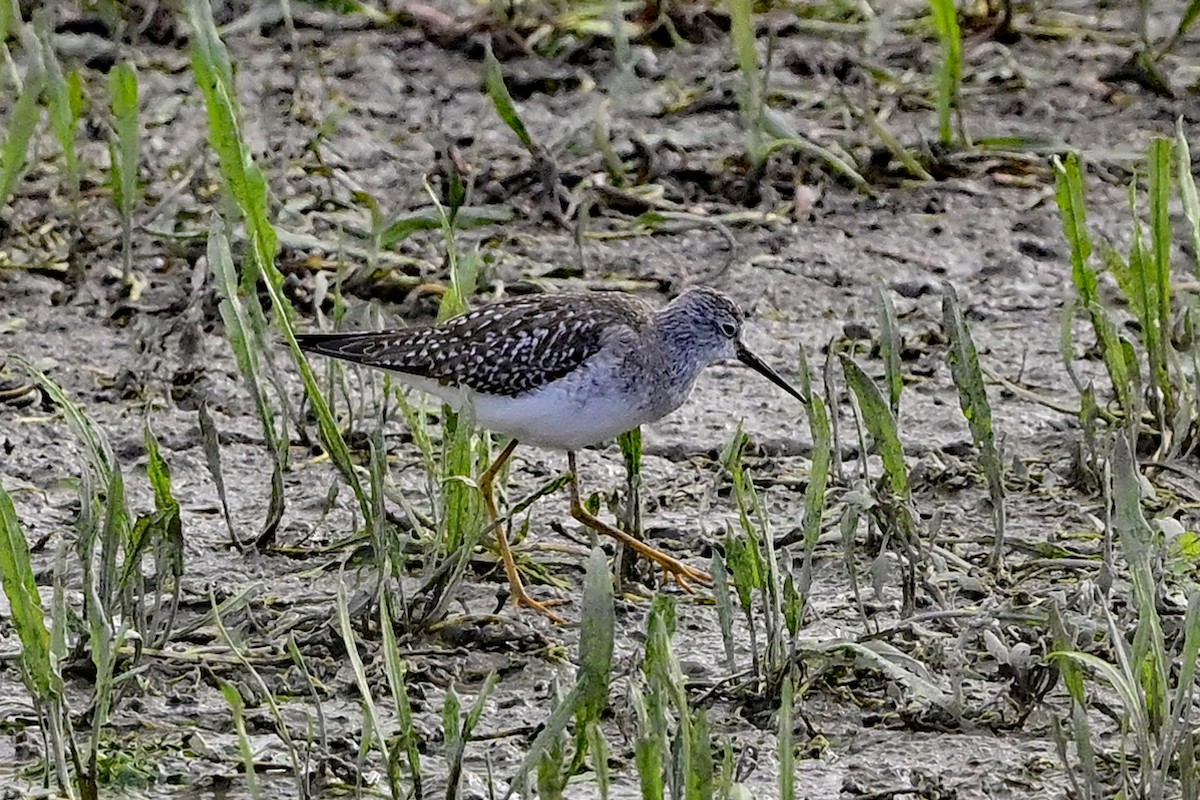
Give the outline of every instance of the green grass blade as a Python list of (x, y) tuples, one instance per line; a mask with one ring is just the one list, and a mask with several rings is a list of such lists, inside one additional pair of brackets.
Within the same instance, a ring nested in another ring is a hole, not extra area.
[(1170, 706), (1158, 739), (1161, 743), (1159, 756), (1155, 766), (1155, 774), (1161, 778), (1178, 775), (1180, 782), (1180, 796), (1186, 800), (1196, 800), (1200, 795), (1200, 771), (1196, 770), (1197, 750), (1193, 704), (1198, 688), (1196, 677), (1200, 659), (1200, 591), (1193, 590), (1190, 595), (1182, 627), (1183, 645), (1169, 655), (1177, 666), (1178, 674), (1174, 675)]
[[(268, 188), (264, 177), (254, 161), (241, 135), (236, 97), (228, 54), (217, 32), (210, 4), (201, 0), (190, 0), (187, 5), (188, 20), (193, 30), (192, 49), (193, 72), (206, 102), (209, 122), (208, 140), (216, 152), (225, 184), (242, 214), (251, 246), (249, 257), (244, 260), (241, 282), (247, 298), (257, 294), (257, 281), (261, 275), (282, 333), (299, 371), (317, 419), (319, 438), (342, 477), (353, 490), (364, 520), (371, 520), (372, 508), (356, 472), (346, 443), (305, 357), (297, 344), (290, 322), (293, 313), (291, 305), (282, 292), (283, 277), (274, 263), (278, 239), (268, 216)], [(251, 317), (256, 335), (265, 345), (265, 333), (260, 313)]]
[(895, 309), (889, 294), (879, 287), (875, 287), (875, 293), (880, 309), (880, 352), (884, 365), (885, 377), (889, 406), (893, 415), (898, 419), (900, 399), (903, 389), (900, 354), (902, 344), (898, 328)]
[[(159, 597), (167, 587), (171, 592), (171, 601), (167, 619), (157, 618), (158, 604), (156, 608), (155, 627), (143, 631), (143, 635), (150, 634), (154, 636), (152, 644), (161, 648), (170, 638), (181, 589), (180, 582), (184, 572), (184, 543), (180, 503), (175, 497), (169, 466), (161, 454), (157, 438), (148, 422), (145, 427), (145, 440), (147, 451), (147, 474), (154, 496), (155, 513), (146, 518), (156, 545), (155, 558), (160, 586)], [(127, 563), (135, 563), (134, 559), (127, 557)]]
[[(542, 763), (543, 755), (553, 747), (574, 716), (576, 727), (576, 750), (574, 767), (578, 767), (587, 747), (587, 728), (598, 725), (608, 702), (608, 692), (615, 640), (615, 618), (612, 583), (603, 550), (592, 549), (588, 558), (585, 575), (578, 662), (579, 669), (575, 686), (557, 705), (533, 742), (510, 784), (509, 797), (523, 782), (530, 769)], [(601, 756), (593, 751), (593, 760)], [(597, 773), (603, 768), (597, 764)]]
[(13, 29), (13, 20), (20, 20), (20, 16), (19, 7), (11, 0), (4, 0), (0, 5), (0, 43), (7, 42)]
[(733, 622), (734, 618), (732, 598), (728, 583), (729, 576), (724, 559), (718, 550), (714, 549), (710, 571), (714, 581), (712, 589), (718, 621), (723, 641), (727, 668), (730, 673), (736, 672), (737, 668)]
[[(443, 224), (441, 213), (427, 209), (400, 214), (383, 223), (377, 237), (377, 244), (380, 249), (390, 249), (415, 233), (419, 232), (439, 229)], [(485, 207), (459, 207), (454, 215), (454, 228), (459, 229), (466, 229), (502, 225), (513, 220), (515, 215), (511, 208), (500, 206), (487, 206)]]
[(1189, 598), (1183, 626), (1184, 640), (1179, 659), (1179, 674), (1175, 684), (1175, 690), (1168, 718), (1178, 733), (1182, 722), (1188, 721), (1191, 716), (1189, 712), (1191, 702), (1197, 691), (1197, 687), (1195, 679), (1200, 658), (1200, 591), (1193, 591)]
[(79, 166), (76, 139), (83, 102), (82, 79), (77, 68), (64, 73), (53, 46), (45, 15), (35, 15), (34, 23), (41, 45), (41, 57), (46, 69), (45, 97), (52, 129), (62, 151), (69, 193), (73, 203), (77, 201), (79, 190)]
[(209, 125), (208, 136), (211, 147), (216, 152), (220, 169), (227, 189), (236, 202), (244, 218), (254, 257), (246, 260), (242, 284), (251, 292), (260, 276), (277, 286), (283, 281), (274, 268), (277, 238), (268, 216), (269, 199), (266, 179), (246, 148), (242, 134), (232, 70), (228, 55), (216, 29), (210, 4), (201, 0), (188, 0), (187, 15), (192, 31), (192, 68), (207, 107)]
[(60, 686), (52, 666), (50, 647), (50, 635), (46, 625), (40, 597), (32, 567), (28, 544), (11, 500), (4, 488), (0, 485), (0, 577), (10, 608), (11, 620), (22, 646), (21, 659), (24, 674), (34, 696), (40, 705), (48, 704), (60, 694)]
[(0, 207), (6, 204), (27, 166), (27, 158), (31, 140), (41, 115), (40, 99), (45, 79), (43, 72), (39, 69), (31, 69), (27, 75), (16, 102), (4, 124), (4, 128), (7, 132), (0, 150)]
[(484, 60), (485, 78), (484, 76), (485, 89), (502, 121), (510, 128), (524, 147), (532, 154), (537, 155), (537, 148), (520, 116), (504, 81), (503, 71), (500, 63), (493, 54), (489, 41), (487, 45)]
[(867, 430), (875, 441), (893, 494), (905, 502), (909, 497), (908, 475), (896, 421), (885, 399), (877, 386), (854, 360), (841, 354), (841, 362), (847, 383), (857, 399)]
[(642, 800), (664, 800), (666, 793), (664, 777), (666, 773), (667, 750), (665, 742), (667, 733), (665, 723), (657, 724), (645, 696), (635, 682), (630, 687), (631, 701), (638, 723), (638, 734), (634, 744), (634, 760), (639, 779)]
[[(624, 507), (620, 522), (622, 529), (639, 540), (643, 538), (642, 518), (641, 483), (642, 457), (643, 455), (641, 427), (632, 430), (618, 436), (618, 445), (621, 451), (625, 468), (626, 486)], [(632, 566), (632, 561), (629, 557), (633, 553), (626, 553), (623, 548), (621, 564)], [(625, 577), (618, 571), (618, 579)]]
[(1176, 45), (1183, 39), (1200, 16), (1200, 0), (1190, 0), (1181, 15), (1175, 31), (1172, 35), (1159, 49), (1152, 59), (1152, 63), (1156, 63), (1173, 50)]
[(1056, 183), (1056, 197), (1065, 237), (1070, 247), (1073, 279), (1078, 293), (1085, 307), (1090, 307), (1099, 302), (1097, 277), (1088, 264), (1092, 251), (1092, 246), (1086, 225), (1087, 219), (1086, 202), (1082, 180), (1082, 170), (1077, 153), (1069, 153), (1065, 162), (1054, 156), (1052, 160)]
[(108, 473), (104, 503), (104, 522), (101, 532), (101, 559), (99, 573), (100, 598), (110, 610), (115, 588), (120, 583), (117, 579), (117, 556), (124, 549), (127, 553), (132, 528), (126, 500), (125, 482), (121, 470), (115, 466)]
[(753, 16), (753, 4), (751, 0), (727, 0), (730, 19), (730, 32), (734, 47), (735, 60), (743, 83), (738, 96), (743, 124), (747, 138), (747, 154), (751, 164), (759, 165), (766, 155), (763, 139), (764, 119), (763, 75), (759, 65)]
[[(1096, 756), (1093, 744), (1091, 728), (1087, 713), (1086, 687), (1082, 668), (1074, 659), (1059, 657), (1056, 661), (1063, 683), (1071, 699), (1071, 711), (1072, 737), (1076, 745), (1078, 757), (1085, 775), (1090, 777), (1096, 775)], [(1053, 646), (1056, 652), (1069, 652), (1075, 650), (1075, 641), (1067, 631), (1058, 604), (1051, 602), (1048, 618), (1053, 641)]]
[(994, 565), (999, 565), (1005, 536), (1005, 523), (1003, 466), (996, 446), (992, 420), (992, 414), (976, 347), (963, 317), (956, 292), (950, 283), (943, 285), (943, 326), (950, 345), (947, 354), (953, 380), (958, 391), (962, 412), (968, 423), (973, 440), (980, 453), (980, 464), (985, 476), (992, 505), (995, 540), (992, 558)]
[(566, 729), (574, 714), (579, 694), (578, 683), (554, 708), (534, 740), (530, 745), (526, 755), (511, 781), (509, 790), (504, 796), (505, 800), (509, 799), (525, 781), (525, 778), (534, 765), (540, 762), (542, 755)]
[(284, 513), (283, 471), (286, 460), (286, 442), (279, 433), (275, 410), (267, 391), (265, 377), (258, 348), (253, 343), (255, 338), (249, 312), (239, 292), (239, 283), (230, 248), (221, 219), (215, 217), (208, 239), (207, 259), (221, 297), (219, 309), (238, 368), (252, 396), (263, 434), (271, 456), (272, 469), (270, 501), (259, 539), (264, 542), (272, 537)]
[(482, 513), (481, 496), (474, 481), (476, 461), (473, 445), (474, 437), (467, 417), (458, 414), (445, 407), (443, 411), (443, 450), (441, 460), (443, 473), (442, 492), (444, 511), (442, 518), (442, 540), (445, 554), (465, 558), (477, 543), (481, 529)]
[(1155, 335), (1156, 349), (1150, 367), (1154, 383), (1158, 391), (1152, 395), (1161, 405), (1162, 418), (1168, 422), (1173, 419), (1178, 403), (1178, 393), (1171, 380), (1170, 359), (1172, 316), (1170, 293), (1170, 257), (1172, 236), (1169, 204), (1170, 200), (1172, 163), (1172, 141), (1165, 137), (1155, 137), (1150, 144), (1147, 158), (1149, 166), (1148, 185), (1150, 216), (1151, 253), (1147, 282), (1154, 288), (1146, 293), (1153, 299), (1153, 305), (1148, 310), (1147, 319)]
[(744, 536), (734, 536), (731, 530), (726, 540), (726, 556), (728, 569), (734, 579), (734, 586), (738, 596), (740, 606), (745, 614), (750, 614), (753, 592), (762, 588), (764, 579), (760, 556), (756, 543)]
[(201, 403), (198, 409), (198, 424), (207, 468), (214, 485), (231, 542), (238, 551), (242, 550), (244, 545), (237, 533), (231, 514), (221, 460), (219, 436), (213, 419), (206, 403)]
[(710, 725), (704, 707), (697, 707), (691, 713), (689, 762), (685, 766), (685, 797), (689, 800), (712, 800), (716, 774)]
[(780, 800), (794, 800), (796, 795), (795, 776), (795, 755), (793, 737), (794, 688), (791, 673), (785, 675), (782, 683), (778, 723), (778, 751)]
[(385, 586), (381, 585), (379, 594), (382, 621), (381, 625), (385, 672), (393, 699), (396, 716), (399, 724), (398, 745), (404, 748), (406, 754), (413, 787), (413, 797), (424, 797), (419, 745), (420, 735), (416, 727), (405, 682), (406, 666), (401, 656), (393, 625), (393, 615)]
[[(15, 356), (11, 359), (29, 374), (61, 411), (72, 433), (84, 446), (85, 456), (79, 490), (81, 509), (77, 529), (79, 533), (75, 548), (82, 566), (86, 617), (92, 658), (97, 668), (94, 721), (93, 732), (96, 736), (107, 712), (106, 695), (111, 678), (113, 629), (113, 615), (120, 612), (113, 591), (118, 551), (128, 545), (130, 529), (122, 476), (107, 438), (80, 406), (71, 399), (59, 385), (24, 359)], [(99, 536), (100, 542), (98, 560), (96, 542)]]
[[(602, 550), (594, 548), (589, 555), (585, 571), (583, 604), (581, 610), (579, 654), (579, 666), (574, 714), (575, 718), (576, 742), (572, 773), (578, 769), (588, 748), (588, 731), (599, 726), (604, 711), (608, 705), (609, 683), (615, 644), (615, 615), (612, 583), (606, 558)], [(592, 753), (597, 773), (605, 768), (597, 762), (601, 753)]]
[(597, 787), (601, 800), (609, 800), (611, 779), (608, 766), (609, 750), (608, 744), (598, 723), (588, 724), (585, 734), (589, 752), (591, 753)]
[[(537, 789), (536, 796), (541, 800), (565, 800), (565, 792), (571, 772), (566, 756), (567, 738), (564, 734), (560, 734), (542, 751), (537, 767)], [(561, 703), (561, 699), (556, 691), (553, 699)], [(586, 732), (580, 731), (578, 735), (583, 736)]]
[(686, 770), (692, 763), (693, 736), (691, 730), (692, 713), (688, 703), (683, 673), (672, 643), (676, 625), (676, 603), (674, 598), (667, 595), (659, 594), (653, 598), (650, 612), (642, 670), (649, 688), (649, 708), (652, 724), (659, 725), (664, 738), (663, 753), (669, 750), (665, 747), (667, 707), (673, 706), (677, 727), (673, 749), (676, 755), (675, 764), (679, 769), (673, 771), (671, 779), (672, 797), (681, 797), (686, 784), (686, 774), (680, 774), (679, 770)]
[(238, 751), (242, 761), (243, 770), (246, 777), (247, 787), (252, 798), (259, 800), (264, 796), (257, 775), (253, 750), (245, 723), (245, 705), (240, 693), (234, 685), (224, 680), (219, 680), (219, 686), (222, 694), (230, 710), (238, 743)]
[[(1061, 663), (1064, 658), (1094, 671), (1115, 690), (1127, 713), (1137, 716), (1140, 712), (1141, 705), (1138, 689), (1118, 667), (1092, 654), (1078, 651), (1051, 652), (1048, 657)], [(1130, 723), (1145, 730), (1146, 722)]]
[(385, 764), (392, 763), (388, 745), (381, 726), (379, 714), (373, 698), (371, 683), (368, 679), (355, 637), (347, 600), (345, 583), (340, 581), (337, 588), (336, 609), (337, 625), (342, 637), (356, 687), (362, 702), (363, 712), (370, 729), (363, 731), (363, 740), (361, 744), (364, 749), (370, 747), (372, 737)]
[(929, 0), (935, 28), (941, 45), (942, 57), (938, 75), (938, 95), (939, 141), (946, 146), (953, 145), (953, 115), (958, 105), (962, 66), (962, 45), (961, 32), (957, 19), (957, 11), (954, 0)]
[[(443, 723), (447, 741), (448, 785), (447, 797), (458, 797), (458, 787), (460, 783), (466, 748), (486, 706), (487, 701), (497, 682), (497, 672), (489, 673), (480, 689), (474, 702), (463, 719), (459, 722), (457, 712), (448, 701), (443, 717)], [(451, 691), (448, 695), (448, 700), (454, 696)], [(457, 707), (457, 701), (453, 705)]]
[(124, 274), (128, 280), (132, 267), (132, 218), (137, 199), (139, 127), (138, 76), (131, 62), (120, 62), (109, 71), (108, 79), (113, 119), (114, 138), (109, 141), (111, 164), (111, 191), (123, 225), (123, 242)]
[(579, 651), (579, 694), (576, 706), (576, 727), (581, 730), (587, 724), (600, 722), (602, 713), (607, 706), (609, 681), (614, 652), (615, 620), (613, 589), (606, 558), (600, 549), (594, 548), (588, 556), (584, 580), (584, 591), (581, 612)]
[(1153, 274), (1157, 287), (1156, 299), (1161, 331), (1168, 333), (1171, 328), (1170, 303), (1170, 256), (1172, 236), (1169, 207), (1171, 183), (1172, 141), (1166, 137), (1155, 137), (1150, 143), (1148, 155), (1149, 171), (1148, 187), (1150, 206), (1150, 221), (1154, 269)]
[(1119, 402), (1132, 424), (1136, 424), (1139, 405), (1139, 393), (1133, 390), (1138, 382), (1136, 361), (1129, 359), (1115, 324), (1101, 305), (1096, 272), (1089, 263), (1092, 253), (1092, 244), (1087, 229), (1087, 215), (1081, 167), (1077, 154), (1070, 153), (1064, 163), (1055, 156), (1052, 160), (1056, 181), (1056, 197), (1065, 236), (1071, 249), (1072, 279), (1082, 305), (1088, 312), (1106, 368)]
[[(1200, 200), (1192, 170), (1192, 162), (1189, 145), (1183, 129), (1182, 118), (1177, 123), (1175, 142), (1176, 172), (1184, 214), (1190, 225), (1189, 233), (1193, 251), (1193, 268), (1196, 275), (1200, 278)], [(1195, 0), (1193, 5), (1200, 9), (1200, 0)]]
[(1155, 536), (1144, 516), (1141, 506), (1141, 481), (1133, 451), (1128, 441), (1122, 435), (1114, 446), (1113, 459), (1113, 524), (1120, 538), (1122, 552), (1128, 565), (1133, 592), (1133, 604), (1138, 614), (1133, 658), (1141, 688), (1136, 694), (1140, 699), (1137, 706), (1144, 706), (1151, 719), (1162, 719), (1169, 705), (1167, 694), (1169, 666), (1163, 643), (1163, 633), (1157, 609), (1158, 589), (1154, 566), (1155, 557), (1153, 543)]
[(824, 398), (813, 390), (808, 360), (805, 351), (801, 347), (799, 358), (801, 391), (810, 399), (807, 412), (813, 445), (809, 478), (804, 497), (804, 516), (802, 522), (802, 531), (806, 557), (810, 558), (820, 536), (826, 500), (825, 496), (834, 455), (831, 422)]
[[(476, 448), (477, 443), (486, 457), (487, 439), (479, 441), (466, 418), (443, 404), (443, 428), (441, 465), (443, 513), (441, 517), (442, 552), (464, 564), (485, 530), (482, 498), (474, 481), (477, 463)], [(443, 321), (466, 312), (477, 285), (480, 259), (476, 250), (460, 258), (449, 215), (437, 200), (432, 188), (427, 185), (427, 189), (440, 213), (450, 271), (450, 284), (439, 305), (438, 320)]]

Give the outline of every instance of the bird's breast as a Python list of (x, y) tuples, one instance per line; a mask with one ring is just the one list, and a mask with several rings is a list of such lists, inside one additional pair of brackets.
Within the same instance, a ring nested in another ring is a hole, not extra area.
[(523, 442), (557, 450), (573, 450), (607, 441), (638, 426), (658, 419), (676, 408), (682, 401), (677, 392), (660, 392), (627, 364), (600, 359), (538, 389), (513, 397), (478, 394), (472, 398), (471, 404), (476, 424), (480, 427), (514, 437)]

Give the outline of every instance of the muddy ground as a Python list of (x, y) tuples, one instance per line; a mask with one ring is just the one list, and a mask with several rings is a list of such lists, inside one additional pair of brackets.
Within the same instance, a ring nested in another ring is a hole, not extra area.
[[(820, 24), (821, 6), (759, 17), (760, 45), (775, 31), (770, 84), (775, 111), (804, 137), (847, 153), (869, 174), (871, 198), (802, 155), (776, 154), (763, 176), (746, 176), (736, 72), (722, 14), (687, 12), (686, 42), (634, 41), (628, 71), (618, 72), (607, 40), (574, 37), (548, 57), (520, 53), (530, 30), (490, 25), (437, 28), (449, 19), (487, 16), (473, 5), (392, 28), (295, 5), (297, 51), (272, 10), (222, 9), (248, 133), (274, 192), (278, 227), (324, 241), (324, 247), (286, 242), (278, 260), (308, 329), (317, 273), (362, 266), (370, 196), (385, 217), (430, 207), (423, 178), (440, 187), (437, 159), (454, 143), (472, 168), (472, 204), (511, 211), (510, 221), (458, 232), (459, 249), (481, 248), (483, 293), (621, 287), (659, 302), (692, 282), (728, 290), (748, 311), (750, 346), (790, 377), (802, 344), (819, 370), (830, 348), (852, 350), (878, 376), (878, 289), (891, 293), (905, 343), (901, 431), (924, 520), (939, 519), (938, 542), (952, 557), (927, 567), (943, 598), (902, 622), (894, 564), (871, 589), (869, 547), (855, 551), (870, 620), (860, 618), (836, 531), (845, 492), (858, 465), (853, 433), (843, 435), (844, 479), (834, 486), (803, 638), (880, 640), (908, 655), (948, 699), (944, 710), (854, 663), (813, 663), (797, 709), (801, 797), (1062, 798), (1068, 785), (1049, 730), (1068, 704), (1057, 686), (1018, 724), (1011, 681), (983, 645), (984, 629), (1043, 656), (1050, 649), (1046, 628), (1029, 622), (1052, 596), (1085, 617), (1081, 586), (1098, 577), (1100, 497), (1077, 484), (1075, 419), (993, 385), (990, 394), (1010, 476), (1006, 576), (986, 568), (992, 519), (940, 337), (942, 281), (956, 286), (986, 367), (1047, 397), (1078, 405), (1060, 355), (1060, 322), (1071, 279), (1047, 154), (1072, 148), (1086, 155), (1092, 230), (1119, 243), (1128, 239), (1127, 183), (1150, 138), (1200, 121), (1195, 93), (1200, 45), (1186, 38), (1162, 63), (1176, 96), (1105, 77), (1123, 62), (1133, 41), (1134, 12), (1072, 2), (1039, 2), (1035, 12), (1019, 7), (1015, 36), (999, 41), (985, 21), (966, 28), (963, 124), (971, 137), (1023, 137), (1025, 147), (940, 154), (935, 182), (908, 181), (854, 111), (866, 103), (906, 145), (929, 153), (938, 131), (931, 90), (939, 49), (912, 21), (924, 4), (893, 4), (878, 21)], [(261, 429), (226, 342), (202, 255), (212, 212), (223, 208), (202, 102), (189, 67), (185, 23), (167, 18), (119, 43), (64, 7), (56, 44), (65, 62), (84, 65), (90, 124), (80, 137), (86, 176), (78, 242), (71, 243), (57, 147), (42, 129), (16, 196), (0, 214), (0, 380), (20, 383), (23, 374), (5, 355), (37, 363), (99, 422), (125, 470), (136, 510), (148, 508), (143, 421), (157, 432), (183, 509), (185, 568), (178, 630), (201, 626), (146, 654), (111, 717), (111, 751), (128, 755), (127, 782), (149, 796), (246, 797), (231, 719), (216, 679), (234, 680), (246, 693), (252, 740), (269, 797), (295, 796), (289, 767), (263, 702), (206, 617), (210, 601), (249, 592), (253, 600), (226, 619), (281, 698), (297, 738), (304, 740), (318, 710), (293, 675), (281, 639), (292, 631), (317, 677), (328, 751), (313, 753), (329, 784), (355, 784), (362, 712), (333, 616), (338, 584), (369, 584), (370, 568), (353, 557), (353, 497), (345, 490), (325, 509), (335, 470), (297, 441), (286, 481), (287, 508), (273, 548), (242, 554), (232, 548), (198, 435), (197, 406), (207, 403), (215, 418), (234, 525), (248, 538), (261, 526), (270, 482)], [(702, 567), (736, 515), (717, 456), (740, 421), (752, 442), (748, 458), (778, 536), (798, 529), (812, 443), (801, 407), (750, 371), (734, 366), (709, 369), (685, 408), (645, 430), (645, 526), (653, 542)], [(577, 629), (507, 608), (492, 618), (505, 584), (488, 551), (440, 630), (403, 641), (434, 796), (442, 796), (440, 710), (449, 684), (469, 701), (490, 669), (501, 677), (467, 753), (464, 797), (485, 797), (488, 768), (503, 789), (551, 705), (551, 682), (570, 682)], [(0, 481), (14, 497), (48, 598), (57, 548), (73, 537), (81, 447), (38, 393), (0, 406)], [(679, 648), (695, 697), (703, 695), (717, 741), (731, 740), (746, 784), (763, 797), (776, 792), (774, 701), (747, 690), (709, 691), (728, 673), (714, 609), (704, 594), (680, 594)], [(119, 223), (106, 188), (104, 69), (115, 52), (137, 63), (145, 124), (133, 263), (145, 289), (135, 298), (121, 296)], [(369, 303), (387, 320), (427, 318), (437, 297), (413, 288), (446, 281), (444, 241), (436, 230), (408, 237), (349, 293), (349, 325), (366, 323)], [(482, 40), (490, 28), (527, 129), (553, 152), (568, 191), (594, 199), (586, 226), (552, 220), (525, 152), (482, 92)], [(17, 797), (34, 788), (41, 740), (16, 663), (17, 636), (0, 613), (0, 795)], [(626, 683), (640, 661), (648, 603), (634, 593), (619, 599), (613, 708), (608, 728), (616, 797), (637, 797)], [(586, 545), (559, 496), (538, 504), (522, 551), (567, 584), (536, 592), (574, 600), (563, 613), (575, 620)], [(581, 186), (604, 172), (593, 131), (603, 118), (616, 154), (690, 221), (646, 229), (632, 223), (642, 209)], [(420, 504), (425, 480), (401, 422), (387, 429), (394, 482)], [(519, 449), (507, 493), (519, 497), (565, 466), (562, 454)], [(585, 486), (610, 493), (624, 487), (620, 453), (608, 445), (581, 454)], [(1177, 22), (1178, 4), (1155, 3), (1150, 34), (1163, 39)], [(87, 669), (67, 671), (73, 698), (86, 704)], [(72, 293), (65, 276), (73, 248), (87, 279)], [(1044, 543), (1058, 542), (1075, 560), (1056, 564), (1042, 558)], [(302, 388), (283, 353), (277, 360), (298, 403)], [(854, 423), (844, 390), (834, 399), (845, 431)], [(595, 796), (595, 782), (582, 775), (569, 795)], [(1197, 521), (1182, 501), (1175, 513), (1187, 529)], [(749, 663), (748, 640), (740, 628), (739, 661)], [(373, 752), (361, 781), (379, 779)], [(1097, 361), (1082, 360), (1081, 375), (1100, 375)], [(1181, 498), (1200, 491), (1176, 476)], [(1077, 351), (1092, 341), (1077, 324)]]

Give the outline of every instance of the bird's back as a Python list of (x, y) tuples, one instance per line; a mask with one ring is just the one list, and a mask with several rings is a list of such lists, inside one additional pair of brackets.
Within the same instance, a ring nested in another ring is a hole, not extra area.
[(510, 397), (533, 391), (571, 373), (601, 349), (609, 333), (616, 329), (640, 330), (652, 316), (651, 308), (638, 298), (617, 291), (582, 294), (535, 295), (511, 298), (491, 303), (436, 325), (420, 326), (375, 333), (307, 334), (296, 337), (303, 349), (436, 382), (441, 386), (468, 389), (475, 392)]

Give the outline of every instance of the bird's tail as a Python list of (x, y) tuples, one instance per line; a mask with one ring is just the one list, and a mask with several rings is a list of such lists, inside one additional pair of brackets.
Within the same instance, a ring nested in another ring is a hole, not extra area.
[(416, 330), (401, 329), (394, 331), (367, 333), (361, 332), (339, 333), (318, 333), (296, 334), (296, 340), (301, 349), (309, 352), (381, 368), (398, 368), (397, 355), (407, 352), (406, 344)]

